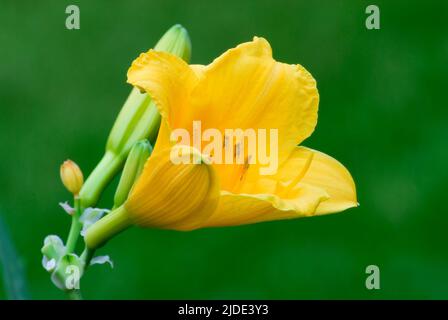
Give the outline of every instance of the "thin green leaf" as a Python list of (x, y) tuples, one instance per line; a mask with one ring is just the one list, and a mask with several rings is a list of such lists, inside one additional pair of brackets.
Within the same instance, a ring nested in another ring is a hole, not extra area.
[(7, 298), (11, 300), (25, 300), (29, 297), (25, 279), (24, 269), (10, 236), (6, 226), (3, 222), (1, 214), (0, 215), (0, 271), (3, 271), (3, 280)]

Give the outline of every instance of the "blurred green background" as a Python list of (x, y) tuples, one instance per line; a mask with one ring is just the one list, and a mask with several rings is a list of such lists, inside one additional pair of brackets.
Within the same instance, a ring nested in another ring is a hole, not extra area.
[[(40, 248), (46, 234), (58, 234), (65, 239), (70, 220), (58, 206), (58, 202), (71, 199), (59, 181), (59, 166), (67, 157), (75, 160), (87, 175), (101, 157), (110, 127), (131, 88), (125, 83), (127, 67), (138, 54), (151, 48), (170, 25), (180, 23), (188, 29), (193, 43), (192, 63), (207, 64), (224, 51), (257, 35), (269, 39), (277, 60), (304, 65), (317, 80), (321, 98), (317, 130), (303, 145), (326, 152), (344, 163), (354, 176), (361, 206), (343, 213), (315, 218), (273, 222), (239, 227), (200, 230), (186, 233), (134, 228), (111, 241), (100, 253), (111, 255), (116, 267), (93, 266), (82, 281), (83, 297), (90, 299), (218, 298), (333, 299), (448, 298), (448, 213), (444, 204), (448, 175), (446, 79), (448, 72), (447, 1), (303, 1), (245, 1), (237, 0), (215, 1), (23, 1), (1, 0), (0, 8), (0, 210), (24, 267), (31, 297), (35, 299), (66, 298), (51, 283), (41, 264)], [(381, 289), (370, 291), (365, 288), (365, 267), (371, 264), (379, 265), (381, 272)], [(81, 12), (81, 30), (66, 30), (65, 7), (77, 3)], [(381, 30), (367, 30), (365, 8), (373, 3), (381, 9)], [(99, 206), (110, 206), (113, 190), (111, 186)], [(0, 281), (0, 298), (5, 298), (3, 286)]]

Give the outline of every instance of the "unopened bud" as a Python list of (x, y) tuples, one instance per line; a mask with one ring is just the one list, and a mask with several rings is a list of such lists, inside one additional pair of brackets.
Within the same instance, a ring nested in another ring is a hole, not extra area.
[(82, 172), (79, 167), (76, 163), (70, 160), (66, 160), (60, 167), (60, 175), (62, 182), (68, 191), (77, 196), (83, 185), (83, 176)]
[[(102, 191), (122, 167), (133, 145), (138, 141), (144, 139), (148, 139), (154, 145), (159, 129), (161, 118), (157, 108), (146, 93), (141, 93), (137, 88), (133, 88), (122, 108), (111, 130), (106, 146), (106, 152), (103, 158), (99, 163), (86, 181), (80, 193), (81, 202), (84, 207), (94, 206), (98, 200)], [(156, 45), (155, 49), (159, 51), (164, 51), (178, 56), (184, 59), (188, 64), (191, 53), (191, 46), (190, 39), (186, 30), (180, 25), (175, 25), (167, 31)]]
[[(138, 89), (134, 88), (131, 92), (121, 111), (120, 112), (110, 133), (106, 148), (109, 152), (126, 157), (134, 143), (139, 140), (149, 138), (151, 143), (154, 143), (160, 123), (160, 115), (156, 107), (149, 96), (145, 93), (141, 93)], [(178, 24), (169, 29), (162, 37), (156, 45), (154, 50), (167, 52), (180, 57), (188, 63), (191, 55), (191, 43), (187, 30)]]
[(130, 152), (125, 164), (114, 198), (114, 208), (118, 208), (120, 206), (125, 202), (132, 187), (140, 175), (142, 171), (146, 161), (151, 154), (152, 150), (152, 147), (148, 140), (141, 140), (134, 144)]
[(169, 29), (162, 37), (158, 42), (154, 48), (154, 50), (159, 51), (163, 51), (168, 52), (181, 58), (188, 63), (190, 61), (191, 53), (191, 42), (188, 33), (184, 27), (180, 24), (176, 24)]

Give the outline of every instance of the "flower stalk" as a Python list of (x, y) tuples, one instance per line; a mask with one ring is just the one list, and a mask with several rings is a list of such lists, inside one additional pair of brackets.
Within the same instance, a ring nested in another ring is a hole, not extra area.
[[(90, 264), (102, 264), (107, 262), (113, 266), (112, 262), (108, 256), (100, 256), (94, 257), (95, 250), (106, 242), (109, 238), (125, 229), (131, 225), (130, 219), (123, 205), (142, 171), (145, 163), (152, 151), (151, 141), (154, 145), (157, 138), (161, 117), (157, 108), (147, 93), (142, 93), (138, 88), (133, 88), (123, 106), (111, 130), (106, 144), (105, 153), (85, 182), (81, 171), (75, 163), (69, 160), (62, 165), (60, 171), (62, 181), (67, 190), (73, 194), (74, 200), (73, 209), (66, 203), (60, 205), (73, 218), (65, 246), (61, 239), (54, 235), (46, 236), (42, 250), (43, 258), (42, 262), (43, 266), (51, 275), (51, 279), (55, 286), (67, 293), (70, 299), (81, 299), (79, 287), (68, 286), (66, 281), (70, 278), (66, 269), (73, 267), (78, 269), (80, 279)], [(168, 30), (157, 43), (154, 49), (170, 53), (179, 57), (188, 63), (191, 55), (191, 45), (188, 33), (181, 25), (175, 25)], [(114, 210), (101, 220), (101, 216), (109, 210), (94, 208), (104, 190), (117, 173), (124, 167), (124, 171), (114, 198)], [(80, 234), (85, 235), (85, 248), (80, 257), (75, 253)], [(87, 235), (85, 230), (90, 231), (90, 227), (93, 231)], [(94, 224), (95, 219), (100, 219)]]
[(85, 238), (85, 242), (87, 250), (95, 250), (104, 245), (107, 241), (109, 239), (130, 227), (132, 223), (126, 210), (124, 204), (118, 208), (114, 210), (91, 226), (86, 234)]
[(76, 246), (82, 226), (79, 220), (82, 211), (81, 202), (79, 197), (75, 196), (74, 199), (74, 212), (72, 216), (72, 221), (71, 226), (67, 240), (66, 245), (66, 254), (73, 253), (76, 247)]

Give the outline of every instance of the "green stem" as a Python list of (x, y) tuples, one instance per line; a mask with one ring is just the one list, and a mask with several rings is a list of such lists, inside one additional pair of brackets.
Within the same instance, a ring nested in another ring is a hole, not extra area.
[(89, 176), (85, 182), (80, 192), (80, 196), (82, 204), (84, 208), (95, 206), (101, 194), (105, 188), (112, 179), (121, 168), (124, 162), (123, 158), (118, 156), (111, 152), (107, 151), (106, 152), (101, 160)]
[(89, 266), (90, 264), (90, 262), (93, 257), (95, 253), (95, 249), (91, 249), (86, 246), (80, 258), (84, 263), (84, 268), (83, 272), (85, 272)]
[(114, 210), (91, 226), (89, 228), (84, 238), (87, 247), (91, 250), (96, 249), (100, 247), (106, 243), (109, 239), (128, 228), (132, 224), (124, 205)]
[(75, 250), (77, 242), (82, 226), (79, 220), (82, 211), (81, 204), (79, 197), (75, 196), (74, 201), (74, 213), (73, 213), (71, 226), (67, 240), (66, 245), (66, 254), (71, 253)]

